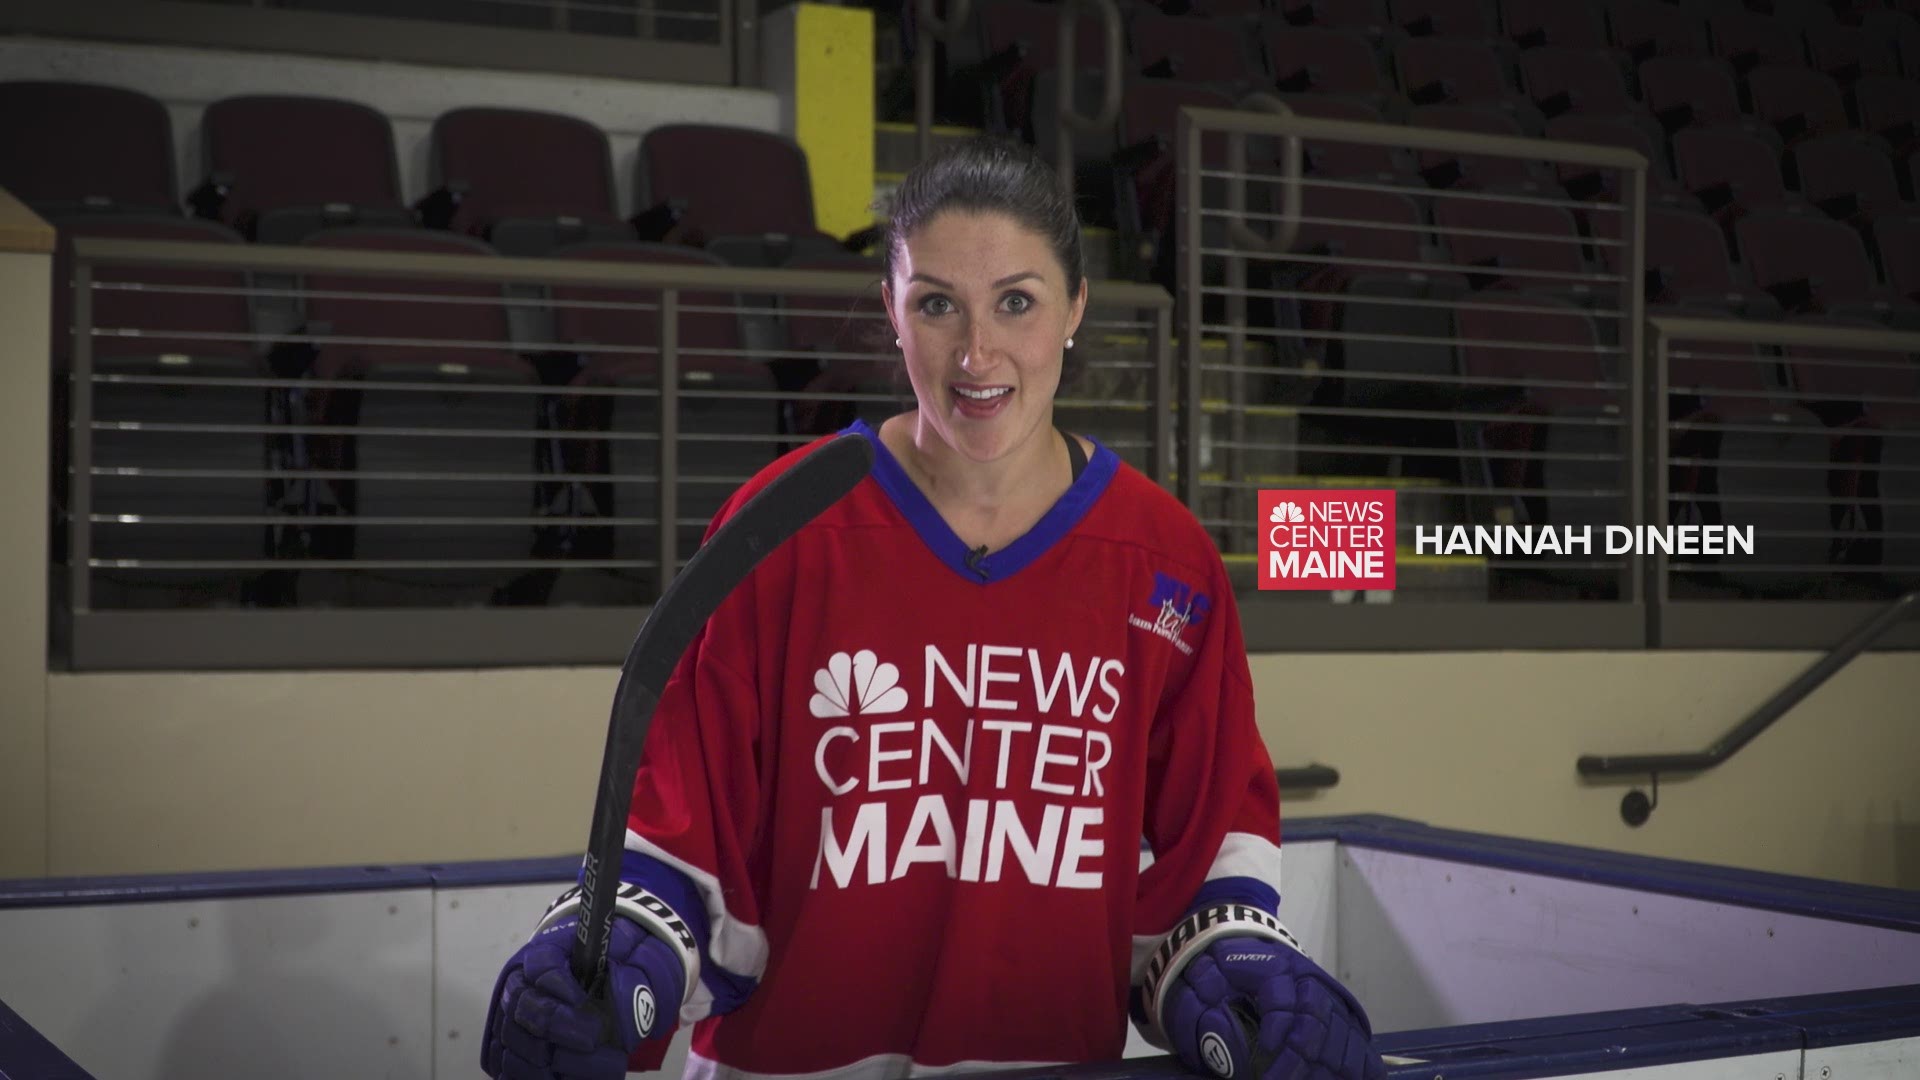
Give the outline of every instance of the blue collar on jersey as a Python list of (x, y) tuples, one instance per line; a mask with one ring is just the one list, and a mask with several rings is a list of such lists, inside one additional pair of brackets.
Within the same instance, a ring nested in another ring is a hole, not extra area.
[(1009, 578), (1033, 562), (1064, 537), (1083, 517), (1106, 488), (1120, 465), (1118, 455), (1096, 440), (1086, 468), (1062, 496), (1029, 531), (1004, 548), (977, 559), (943, 519), (873, 429), (857, 418), (844, 432), (857, 432), (874, 444), (875, 460), (872, 475), (931, 551), (942, 562), (966, 580), (987, 585)]

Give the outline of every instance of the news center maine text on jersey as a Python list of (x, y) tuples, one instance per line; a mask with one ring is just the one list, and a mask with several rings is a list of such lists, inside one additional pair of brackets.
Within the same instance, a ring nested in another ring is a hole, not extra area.
[[(926, 643), (919, 655), (918, 701), (912, 707), (898, 667), (870, 650), (834, 654), (816, 676), (810, 712), (828, 723), (814, 745), (813, 770), (827, 792), (810, 886), (816, 889), (876, 885), (920, 871), (974, 883), (1022, 877), (1032, 884), (1065, 889), (1102, 889), (1108, 845), (1103, 830), (1109, 766), (1115, 754), (1109, 727), (1121, 710), (1126, 668), (1121, 660), (1010, 646), (968, 644), (963, 658)], [(923, 791), (908, 810), (886, 793), (916, 790)], [(887, 714), (906, 714), (911, 707), (919, 719), (868, 720)], [(992, 797), (952, 798), (984, 789), (990, 776)], [(1134, 850), (1122, 844), (1115, 852), (1133, 858)]]

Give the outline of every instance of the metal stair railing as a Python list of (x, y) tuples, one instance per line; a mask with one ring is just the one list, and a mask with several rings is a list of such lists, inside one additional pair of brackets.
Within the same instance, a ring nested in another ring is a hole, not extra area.
[(1649, 774), (1652, 796), (1635, 789), (1622, 798), (1621, 818), (1634, 827), (1643, 824), (1657, 805), (1658, 778), (1661, 773), (1696, 773), (1715, 768), (1734, 755), (1893, 628), (1920, 611), (1920, 591), (1906, 593), (1854, 629), (1847, 637), (1711, 745), (1699, 751), (1620, 755), (1581, 755), (1576, 764), (1582, 777)]

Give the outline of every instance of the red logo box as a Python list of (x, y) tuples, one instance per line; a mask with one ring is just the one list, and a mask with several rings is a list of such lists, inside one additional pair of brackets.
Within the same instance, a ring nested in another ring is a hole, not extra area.
[(1258, 588), (1262, 590), (1393, 590), (1396, 582), (1396, 493), (1392, 490), (1345, 489), (1261, 490), (1259, 492)]

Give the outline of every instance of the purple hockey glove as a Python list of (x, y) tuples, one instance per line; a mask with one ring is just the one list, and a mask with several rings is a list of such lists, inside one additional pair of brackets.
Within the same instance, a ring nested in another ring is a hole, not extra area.
[(1168, 980), (1159, 1011), (1160, 1026), (1179, 1059), (1191, 1069), (1228, 1080), (1382, 1080), (1386, 1074), (1384, 1062), (1370, 1047), (1371, 1027), (1363, 1008), (1343, 986), (1304, 954), (1282, 942), (1256, 937), (1226, 936), (1202, 944)]
[(665, 1038), (675, 1027), (688, 976), (681, 958), (670, 945), (627, 918), (615, 917), (608, 947), (609, 1003), (592, 1002), (570, 970), (570, 956), (576, 940), (578, 917), (570, 914), (544, 927), (507, 962), (496, 984), (485, 1027), (482, 1064), (486, 1076), (507, 1080), (621, 1080), (627, 1073), (629, 1055), (644, 1039)]

